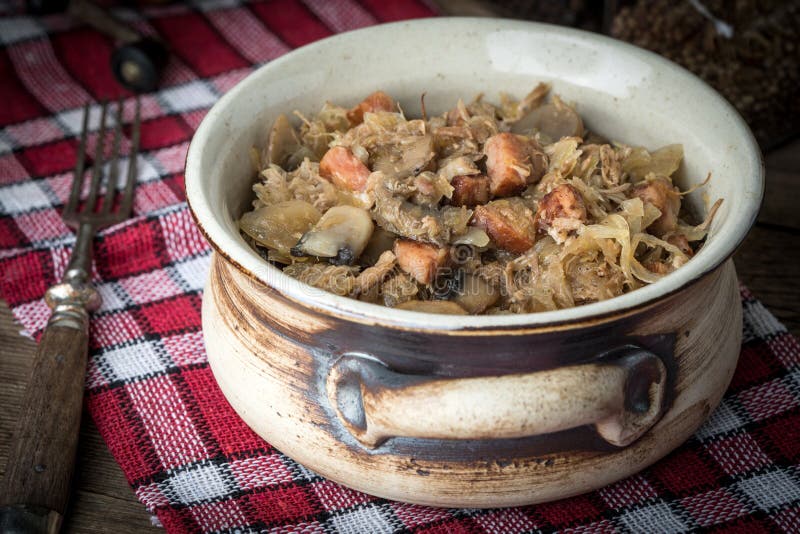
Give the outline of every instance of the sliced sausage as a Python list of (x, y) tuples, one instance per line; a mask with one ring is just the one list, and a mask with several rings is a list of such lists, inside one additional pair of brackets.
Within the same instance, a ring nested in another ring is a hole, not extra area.
[(453, 192), (449, 203), (455, 206), (462, 206), (473, 207), (477, 205), (488, 203), (490, 196), (490, 188), (489, 177), (482, 175), (460, 175), (454, 177), (451, 181)]
[(439, 270), (447, 264), (449, 257), (449, 247), (438, 247), (434, 245), (406, 239), (398, 239), (394, 246), (394, 252), (399, 267), (419, 282), (426, 285), (431, 283), (436, 277)]
[(489, 137), (484, 146), (484, 152), (486, 156), (486, 163), (487, 173), (490, 180), (490, 190), (493, 196), (500, 197), (512, 196), (521, 192), (525, 188), (530, 171), (530, 158), (526, 141), (517, 135), (505, 132)]
[(472, 224), (485, 230), (494, 243), (500, 248), (516, 253), (523, 253), (533, 246), (535, 239), (535, 233), (533, 221), (533, 212), (518, 198), (512, 198), (493, 201), (476, 207), (472, 217)]
[(574, 186), (567, 184), (561, 184), (549, 192), (540, 200), (535, 219), (536, 228), (538, 232), (547, 233), (558, 243), (563, 243), (568, 237), (579, 229), (581, 225), (587, 221), (587, 213), (584, 201), (580, 193)]
[(349, 110), (347, 114), (348, 119), (353, 126), (363, 123), (364, 113), (369, 112), (385, 111), (390, 112), (395, 110), (395, 104), (392, 98), (387, 94), (382, 91), (377, 91), (367, 96), (362, 102)]
[(543, 197), (539, 203), (536, 219), (537, 229), (540, 231), (546, 232), (556, 224), (559, 219), (569, 219), (583, 223), (587, 221), (587, 211), (582, 197), (579, 191), (573, 186), (569, 184), (561, 184), (552, 190)]
[(370, 173), (369, 169), (347, 148), (342, 146), (337, 146), (328, 150), (322, 158), (320, 162), (320, 175), (331, 182), (338, 187), (356, 192), (360, 192), (364, 190)]

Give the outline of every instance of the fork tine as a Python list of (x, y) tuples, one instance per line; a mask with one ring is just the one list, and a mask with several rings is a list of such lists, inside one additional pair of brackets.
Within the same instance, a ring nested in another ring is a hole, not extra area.
[(64, 208), (62, 216), (66, 219), (74, 217), (77, 209), (84, 177), (85, 163), (85, 153), (87, 140), (88, 122), (90, 106), (88, 100), (84, 106), (82, 122), (81, 134), (71, 190), (67, 204)]
[(111, 159), (108, 180), (106, 186), (106, 192), (102, 207), (102, 214), (109, 214), (115, 197), (119, 171), (118, 164), (121, 135), (123, 114), (122, 115), (123, 105), (123, 100), (121, 96), (118, 101), (116, 119), (112, 149)]
[(93, 165), (91, 184), (88, 198), (85, 207), (85, 212), (90, 213), (94, 212), (99, 191), (102, 175), (102, 169), (104, 161), (105, 132), (106, 127), (107, 101), (102, 102), (100, 125), (99, 133), (96, 145), (95, 154)]
[(133, 194), (137, 176), (137, 160), (139, 148), (140, 136), (140, 101), (137, 95), (135, 102), (135, 115), (132, 127), (132, 134), (131, 147), (129, 155), (129, 160), (128, 173), (122, 198), (119, 212), (122, 217), (129, 217), (132, 207)]

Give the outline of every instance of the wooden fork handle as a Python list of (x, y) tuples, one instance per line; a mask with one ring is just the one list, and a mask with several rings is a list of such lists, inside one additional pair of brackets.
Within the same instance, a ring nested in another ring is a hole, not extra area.
[(43, 532), (56, 532), (66, 509), (76, 453), (81, 417), (88, 344), (88, 333), (86, 327), (79, 329), (67, 326), (59, 326), (51, 323), (44, 332), (36, 353), (31, 377), (24, 395), (22, 406), (10, 447), (5, 476), (0, 487), (0, 502), (5, 506), (0, 512), (0, 525), (4, 526), (5, 515), (33, 514), (42, 518)]
[(86, 274), (77, 269), (69, 272), (66, 281), (47, 291), (46, 300), (54, 311), (40, 341), (34, 359), (32, 373), (23, 397), (22, 406), (11, 442), (5, 475), (0, 486), (0, 532), (57, 532), (67, 506), (78, 441), (88, 349), (88, 311), (99, 306), (99, 296), (92, 287), (84, 283)]

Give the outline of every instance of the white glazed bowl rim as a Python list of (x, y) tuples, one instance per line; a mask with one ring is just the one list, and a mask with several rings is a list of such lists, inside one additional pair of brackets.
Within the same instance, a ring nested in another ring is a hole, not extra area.
[(755, 221), (763, 197), (764, 173), (760, 150), (748, 126), (729, 103), (704, 82), (683, 68), (651, 52), (597, 34), (539, 23), (491, 19), (492, 27), (533, 32), (553, 32), (614, 47), (619, 53), (632, 55), (654, 67), (667, 72), (674, 83), (682, 83), (713, 103), (714, 113), (727, 115), (727, 125), (738, 139), (740, 149), (749, 153), (748, 157), (757, 162), (756, 171), (742, 177), (741, 192), (750, 191), (733, 221), (722, 228), (704, 246), (701, 254), (679, 269), (657, 282), (614, 298), (590, 304), (554, 311), (510, 315), (464, 316), (441, 315), (393, 309), (317, 290), (311, 297), (307, 285), (286, 275), (259, 257), (214, 217), (212, 207), (219, 198), (211, 198), (203, 184), (208, 177), (200, 163), (202, 152), (207, 149), (210, 133), (218, 127), (225, 110), (284, 63), (307, 60), (322, 49), (333, 50), (338, 43), (348, 39), (361, 39), (367, 43), (376, 32), (415, 28), (437, 31), (456, 24), (481, 31), (488, 19), (459, 17), (443, 17), (379, 25), (336, 35), (297, 49), (257, 69), (229, 91), (211, 108), (194, 135), (187, 156), (185, 177), (187, 198), (193, 216), (213, 248), (237, 268), (269, 286), (280, 290), (286, 297), (307, 307), (364, 322), (421, 330), (447, 330), (536, 327), (574, 322), (615, 314), (650, 304), (689, 285), (715, 269), (732, 255)]

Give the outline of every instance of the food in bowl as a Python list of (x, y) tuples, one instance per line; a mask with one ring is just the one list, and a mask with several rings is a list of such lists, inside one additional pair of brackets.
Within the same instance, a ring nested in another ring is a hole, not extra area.
[(422, 95), (422, 118), (409, 119), (392, 97), (378, 90), (350, 109), (327, 102), (313, 119), (296, 112), (302, 123), (297, 132), (284, 114), (274, 122), (266, 148), (251, 153), (259, 176), (252, 210), (243, 215), (238, 225), (251, 246), (291, 277), (336, 294), (400, 309), (449, 314), (506, 314), (555, 310), (608, 299), (652, 283), (685, 264), (697, 252), (720, 201), (716, 202), (703, 222), (694, 226), (680, 204), (683, 193), (671, 182), (684, 157), (681, 145), (672, 143), (651, 153), (644, 148), (610, 142), (587, 129), (575, 109), (554, 95), (548, 102), (549, 85), (539, 84), (520, 101), (503, 94), (497, 106), (478, 96), (469, 105), (460, 100), (442, 115), (427, 117)]

